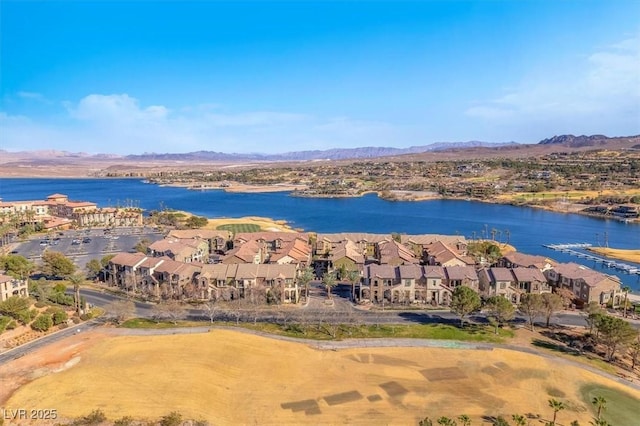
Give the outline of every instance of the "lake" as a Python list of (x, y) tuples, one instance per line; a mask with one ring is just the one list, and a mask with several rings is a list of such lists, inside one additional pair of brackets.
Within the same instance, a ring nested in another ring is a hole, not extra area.
[(291, 226), (305, 230), (327, 233), (338, 232), (398, 233), (417, 234), (460, 234), (470, 239), (475, 236), (479, 238), (495, 229), (500, 232), (499, 239), (505, 242), (508, 229), (510, 242), (521, 252), (546, 256), (561, 262), (576, 262), (618, 276), (636, 291), (640, 291), (640, 275), (630, 275), (600, 266), (592, 262), (545, 248), (543, 244), (576, 243), (604, 244), (605, 235), (611, 248), (640, 249), (640, 225), (583, 216), (550, 212), (538, 209), (460, 200), (433, 200), (416, 202), (383, 200), (372, 194), (357, 198), (308, 198), (292, 197), (287, 192), (267, 193), (229, 193), (219, 190), (198, 191), (147, 184), (138, 179), (61, 179), (1, 178), (0, 183), (0, 198), (4, 201), (42, 199), (53, 193), (64, 193), (72, 200), (94, 201), (101, 207), (134, 206), (149, 210), (168, 208), (188, 211), (201, 216), (220, 217), (263, 216), (287, 221)]

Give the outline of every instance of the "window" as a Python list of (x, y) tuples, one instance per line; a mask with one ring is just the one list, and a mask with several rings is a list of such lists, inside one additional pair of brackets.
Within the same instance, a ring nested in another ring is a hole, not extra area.
[(405, 287), (409, 287), (413, 284), (412, 283), (410, 279), (406, 279), (405, 282)]
[(504, 289), (506, 288), (506, 284), (505, 282), (501, 282), (500, 285), (500, 289)]

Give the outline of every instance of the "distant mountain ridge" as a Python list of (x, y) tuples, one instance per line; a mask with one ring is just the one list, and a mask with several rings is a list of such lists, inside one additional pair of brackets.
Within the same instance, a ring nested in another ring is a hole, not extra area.
[(612, 140), (627, 139), (632, 139), (640, 137), (640, 135), (625, 137), (613, 137), (611, 138), (604, 135), (594, 135), (588, 136), (584, 135), (576, 136), (569, 134), (567, 135), (557, 135), (543, 140), (538, 143), (540, 145), (562, 145), (568, 147), (576, 148), (601, 145), (606, 144)]
[(339, 160), (357, 160), (414, 155), (417, 159), (430, 158), (437, 153), (444, 158), (472, 158), (476, 156), (484, 158), (493, 155), (508, 155), (515, 152), (517, 156), (527, 155), (537, 155), (558, 150), (578, 151), (592, 149), (640, 149), (640, 135), (615, 137), (608, 137), (604, 135), (578, 136), (568, 134), (554, 136), (535, 143), (494, 143), (477, 141), (459, 142), (443, 142), (405, 148), (381, 147), (335, 148), (336, 149), (298, 151), (276, 154), (252, 153), (248, 154), (201, 151), (185, 153), (147, 153), (135, 155), (123, 155), (103, 153), (95, 154), (57, 150), (41, 150), (12, 152), (0, 149), (0, 164), (22, 166), (36, 162), (52, 164), (57, 162), (61, 163), (94, 161), (100, 164), (110, 162), (150, 162), (154, 161), (167, 162), (228, 162), (232, 163)]
[(515, 142), (503, 143), (493, 143), (477, 141), (455, 142), (449, 143), (443, 142), (420, 146), (414, 146), (406, 148), (380, 147), (339, 148), (324, 150), (297, 151), (278, 154), (244, 154), (203, 151), (176, 154), (168, 153), (163, 154), (149, 153), (125, 156), (133, 160), (169, 160), (192, 161), (202, 160), (215, 161), (301, 161), (324, 160), (365, 159), (432, 152), (454, 149), (462, 149), (484, 147), (499, 147), (519, 145)]

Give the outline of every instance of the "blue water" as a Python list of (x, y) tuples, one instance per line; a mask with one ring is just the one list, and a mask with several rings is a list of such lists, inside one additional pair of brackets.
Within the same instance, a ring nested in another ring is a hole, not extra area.
[(640, 276), (616, 272), (591, 262), (544, 248), (543, 244), (579, 242), (603, 244), (605, 232), (610, 247), (640, 250), (640, 225), (567, 214), (555, 213), (536, 209), (458, 200), (437, 200), (417, 202), (394, 202), (382, 200), (373, 194), (358, 198), (321, 199), (292, 197), (287, 193), (227, 193), (218, 190), (198, 191), (146, 184), (136, 179), (0, 179), (0, 197), (4, 201), (32, 199), (43, 199), (54, 193), (64, 193), (74, 200), (94, 201), (101, 207), (133, 205), (148, 210), (160, 209), (164, 207), (188, 211), (201, 216), (221, 217), (260, 216), (285, 220), (294, 227), (317, 232), (351, 232), (424, 234), (429, 233), (463, 235), (468, 238), (482, 237), (484, 230), (496, 229), (502, 232), (502, 242), (506, 239), (504, 230), (510, 231), (510, 241), (520, 252), (547, 256), (562, 262), (574, 262), (617, 275), (635, 290), (640, 292)]

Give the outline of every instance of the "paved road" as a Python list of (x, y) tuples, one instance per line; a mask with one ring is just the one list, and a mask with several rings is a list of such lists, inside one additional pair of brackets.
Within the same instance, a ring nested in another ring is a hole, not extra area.
[[(312, 291), (310, 301), (306, 307), (288, 311), (289, 315), (293, 318), (305, 316), (308, 321), (357, 322), (368, 324), (398, 324), (417, 323), (421, 324), (434, 323), (458, 323), (459, 319), (457, 315), (447, 310), (430, 311), (420, 310), (409, 310), (405, 311), (389, 310), (385, 311), (357, 309), (346, 299), (337, 295), (333, 295), (333, 303), (326, 304), (326, 293)], [(81, 293), (90, 304), (102, 307), (114, 301), (125, 298), (102, 291), (82, 288)], [(552, 319), (552, 324), (571, 326), (587, 326), (584, 314), (568, 312), (563, 312), (555, 315)], [(151, 318), (153, 303), (135, 302), (137, 316)], [(198, 320), (210, 320), (204, 310), (194, 309), (187, 309), (187, 319)], [(280, 317), (278, 313), (266, 310), (258, 315), (258, 321), (275, 321)], [(480, 313), (470, 317), (470, 321), (481, 322), (486, 322), (486, 317)], [(526, 323), (526, 319), (520, 315), (513, 320), (517, 323)], [(636, 322), (636, 326), (640, 325)]]
[[(356, 308), (345, 298), (338, 295), (333, 295), (333, 304), (326, 304), (326, 293), (318, 289), (311, 292), (310, 300), (307, 307), (286, 311), (292, 321), (303, 319), (307, 322), (357, 323), (368, 324), (416, 324), (442, 323), (459, 324), (459, 317), (448, 310), (434, 311), (417, 310), (411, 311), (381, 310), (364, 310)], [(36, 349), (67, 337), (73, 334), (102, 325), (102, 320), (95, 320), (73, 327), (69, 328), (28, 343), (10, 351), (0, 354), (0, 363), (18, 358)], [(101, 307), (118, 300), (126, 300), (126, 298), (103, 291), (88, 289), (81, 289), (81, 293), (89, 303)], [(555, 315), (552, 320), (552, 324), (568, 326), (587, 326), (584, 315), (576, 312), (562, 312)], [(284, 311), (265, 311), (257, 314), (247, 311), (241, 317), (241, 321), (254, 321), (257, 315), (257, 321), (274, 322), (282, 320)], [(210, 321), (205, 311), (197, 309), (187, 309), (187, 319), (203, 321), (203, 327), (199, 327), (189, 332), (195, 332), (207, 328), (204, 323)], [(136, 316), (150, 319), (153, 313), (153, 304), (135, 301)], [(231, 312), (221, 311), (217, 318), (235, 322), (236, 318)], [(470, 322), (487, 323), (486, 317), (481, 313), (469, 317)], [(514, 319), (515, 323), (526, 324), (526, 318), (518, 316)], [(630, 321), (636, 328), (640, 328), (640, 321)]]
[(0, 364), (19, 358), (37, 349), (58, 341), (75, 334), (84, 332), (91, 329), (102, 325), (102, 322), (98, 320), (94, 320), (79, 324), (45, 336), (0, 354)]

